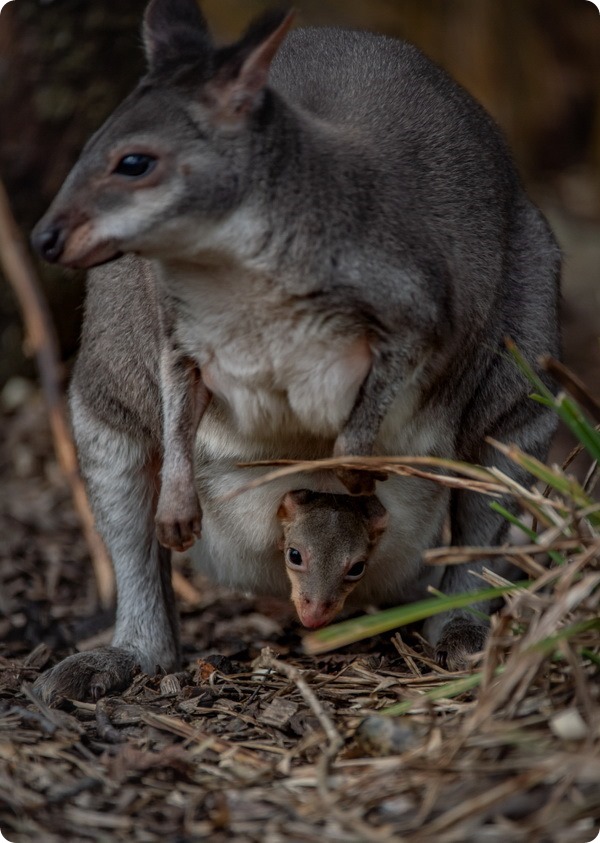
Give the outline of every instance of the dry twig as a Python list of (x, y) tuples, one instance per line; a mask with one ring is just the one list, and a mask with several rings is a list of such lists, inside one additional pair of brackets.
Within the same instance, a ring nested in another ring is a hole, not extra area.
[(80, 518), (94, 568), (99, 597), (103, 606), (111, 605), (114, 593), (114, 575), (109, 557), (102, 541), (94, 526), (94, 520), (80, 474), (62, 386), (61, 368), (57, 338), (46, 301), (42, 293), (21, 234), (14, 220), (4, 185), (0, 181), (0, 259), (6, 276), (19, 302), (26, 330), (26, 347), (29, 354), (35, 355), (48, 412), (57, 457), (61, 468), (69, 484), (75, 508)]

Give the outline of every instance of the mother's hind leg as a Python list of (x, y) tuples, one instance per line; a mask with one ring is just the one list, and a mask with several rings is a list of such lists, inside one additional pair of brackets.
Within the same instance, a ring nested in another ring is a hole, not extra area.
[(151, 673), (159, 666), (167, 671), (176, 669), (179, 663), (179, 636), (177, 615), (171, 581), (170, 551), (160, 546), (156, 537), (154, 519), (159, 482), (158, 461), (144, 441), (102, 422), (75, 395), (72, 400), (72, 410), (81, 464), (97, 525), (112, 558), (117, 582), (117, 611), (115, 631), (111, 647), (75, 654), (48, 671), (37, 680), (34, 689), (46, 701), (52, 702), (61, 697), (98, 697), (127, 685), (138, 668)]

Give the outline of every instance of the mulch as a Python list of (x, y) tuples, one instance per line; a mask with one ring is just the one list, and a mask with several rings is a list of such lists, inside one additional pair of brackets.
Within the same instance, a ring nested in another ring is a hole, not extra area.
[[(566, 643), (563, 659), (532, 662), (515, 680), (510, 693), (489, 674), (479, 694), (469, 690), (453, 698), (432, 699), (422, 693), (466, 674), (451, 674), (434, 664), (417, 632), (404, 630), (329, 655), (310, 657), (303, 653), (301, 631), (288, 604), (231, 594), (194, 576), (183, 556), (175, 562), (190, 584), (189, 601), (181, 607), (185, 670), (174, 675), (137, 676), (128, 691), (96, 703), (67, 702), (59, 709), (48, 709), (29, 690), (38, 673), (71, 652), (110, 642), (112, 613), (99, 609), (93, 572), (65, 482), (55, 463), (41, 395), (32, 388), (0, 414), (0, 830), (9, 841), (175, 843), (198, 840), (278, 843), (320, 841), (384, 841), (588, 843), (600, 827), (600, 732), (598, 662), (577, 660)], [(506, 616), (494, 624), (495, 655), (511, 652)], [(416, 700), (409, 715), (391, 718), (377, 712), (407, 698)], [(531, 613), (550, 611), (552, 599), (529, 598)], [(579, 644), (597, 652), (597, 632), (583, 632)], [(590, 613), (591, 590), (582, 603)]]

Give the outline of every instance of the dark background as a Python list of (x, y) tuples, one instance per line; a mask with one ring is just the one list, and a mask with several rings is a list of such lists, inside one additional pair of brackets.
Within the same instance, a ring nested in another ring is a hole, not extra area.
[[(329, 24), (368, 28), (411, 40), (442, 65), (486, 106), (505, 130), (530, 192), (550, 219), (565, 252), (563, 317), (566, 359), (597, 393), (600, 387), (600, 14), (589, 0), (353, 0), (295, 0), (299, 24)], [(0, 14), (0, 169), (20, 225), (26, 233), (45, 210), (77, 156), (81, 146), (136, 81), (144, 67), (139, 28), (145, 0), (13, 0)], [(39, 266), (61, 341), (64, 360), (70, 361), (76, 349), (80, 326), (83, 279), (77, 274)], [(21, 323), (11, 290), (0, 276), (0, 388), (15, 375), (34, 376), (33, 365), (23, 356)], [(236, 38), (252, 16), (271, 4), (262, 0), (205, 0), (202, 6), (219, 41)]]

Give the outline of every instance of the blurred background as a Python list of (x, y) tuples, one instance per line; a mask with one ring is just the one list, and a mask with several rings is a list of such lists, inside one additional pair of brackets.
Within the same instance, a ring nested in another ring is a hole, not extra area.
[[(551, 221), (565, 253), (563, 324), (566, 360), (596, 392), (600, 391), (600, 16), (590, 0), (343, 0), (295, 0), (299, 24), (327, 24), (366, 28), (409, 39), (441, 64), (485, 105), (506, 133), (530, 192)], [(146, 0), (13, 0), (0, 14), (0, 167), (18, 222), (27, 233), (48, 205), (87, 139), (136, 81), (144, 68), (139, 28)], [(83, 280), (79, 275), (38, 265), (56, 323), (67, 368), (76, 350), (80, 327)], [(16, 376), (34, 377), (33, 365), (24, 355), (21, 322), (10, 287), (0, 280), (0, 395), (11, 395), (1, 391)], [(219, 41), (237, 37), (253, 15), (270, 5), (266, 0), (204, 0), (203, 8)]]

